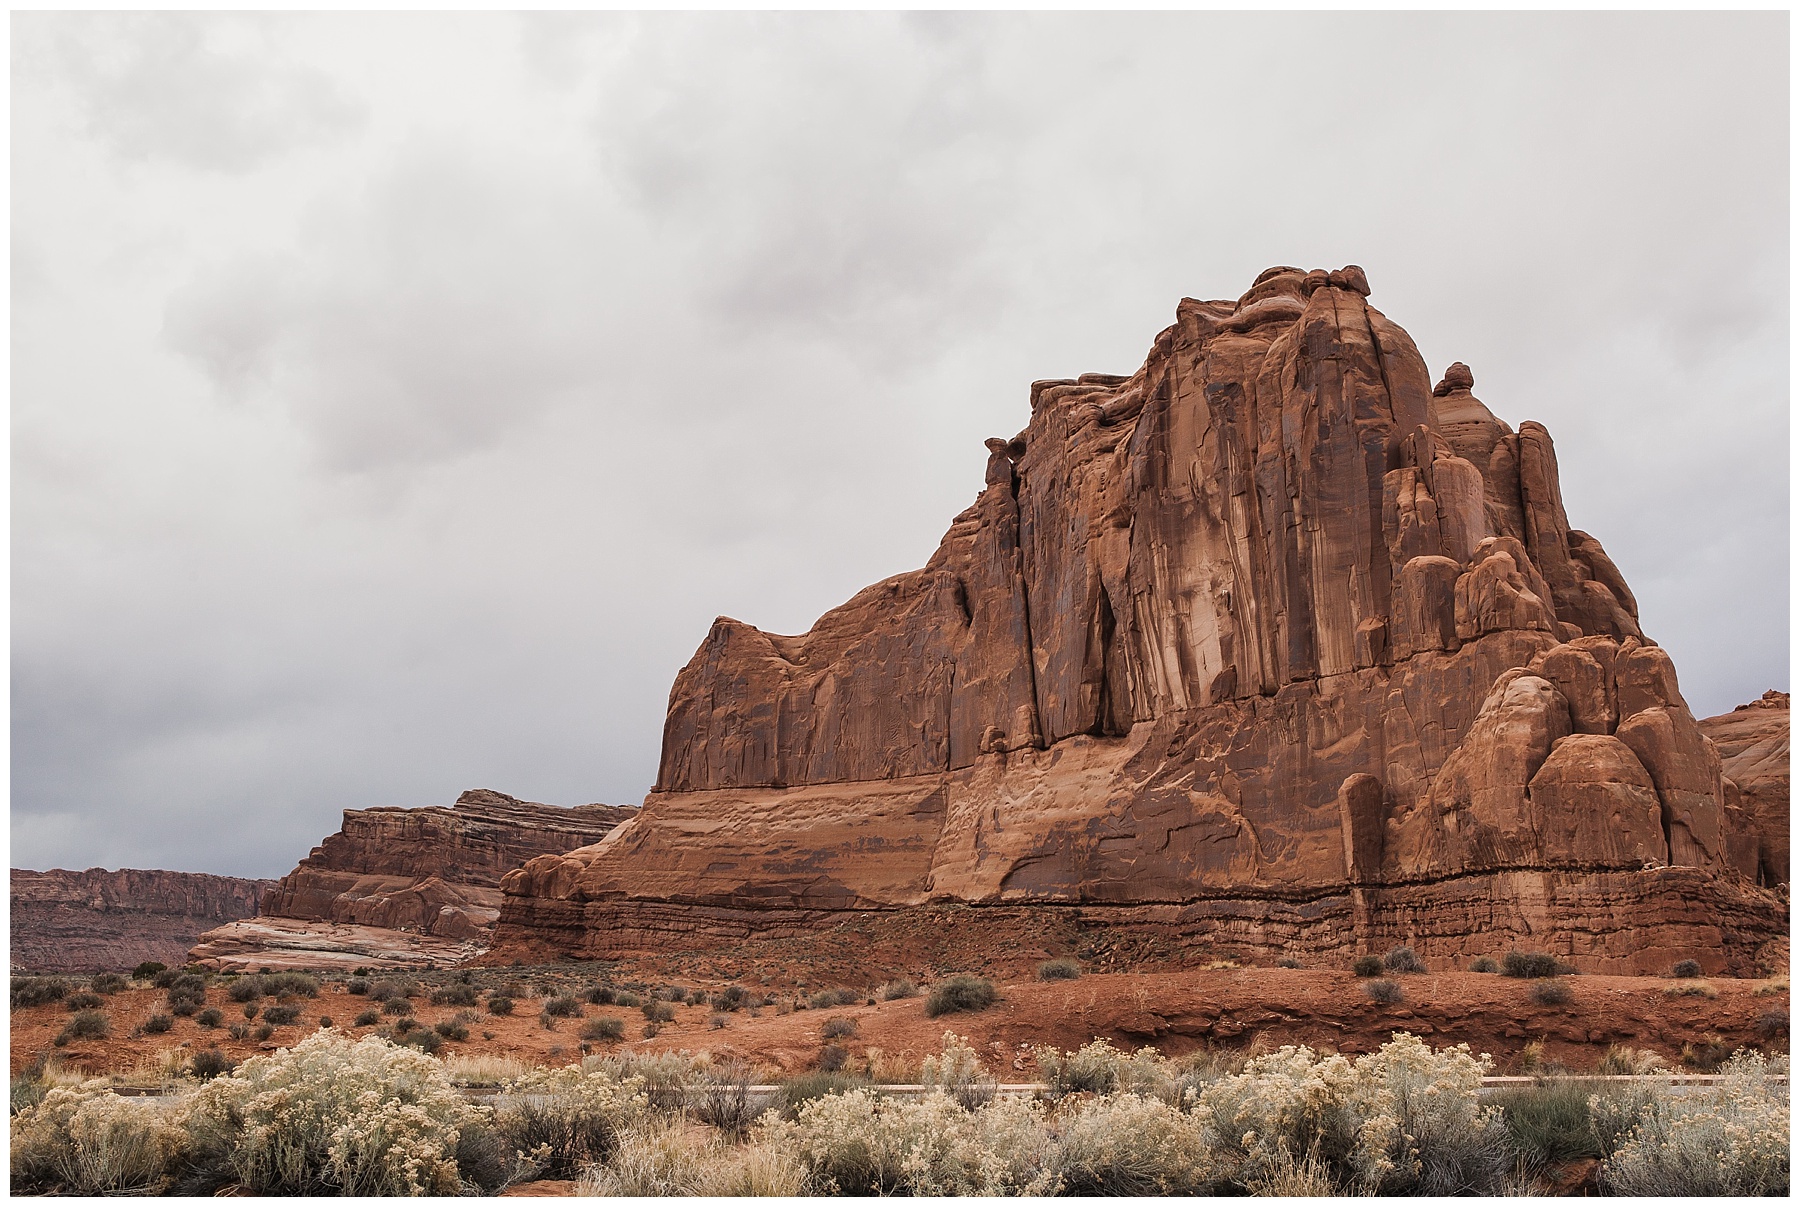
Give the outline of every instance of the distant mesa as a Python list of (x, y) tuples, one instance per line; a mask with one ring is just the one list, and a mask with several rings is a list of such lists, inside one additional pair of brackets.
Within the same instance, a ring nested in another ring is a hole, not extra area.
[(636, 809), (599, 804), (568, 808), (528, 802), (485, 789), (464, 792), (451, 807), (346, 809), (341, 830), (329, 836), (265, 896), (257, 916), (219, 926), (199, 935), (190, 955), (194, 963), (218, 969), (257, 968), (451, 965), (484, 953), (499, 913), (501, 876), (538, 855), (563, 853), (598, 841)]
[(202, 932), (237, 919), (253, 916), (276, 882), (195, 873), (137, 869), (37, 870), (11, 870), (10, 962), (13, 970), (23, 972), (74, 973), (130, 969), (147, 960), (177, 966)]
[[(924, 567), (869, 586), (796, 637), (720, 617), (672, 686), (656, 785), (641, 812), (590, 847), (538, 856), (508, 875), (490, 959), (597, 958), (812, 931), (855, 918), (953, 904), (1058, 910), (1086, 925), (1151, 934), (1172, 950), (1330, 956), (1407, 944), (1435, 960), (1546, 946), (1588, 971), (1651, 971), (1692, 956), (1710, 971), (1747, 970), (1786, 939), (1786, 788), (1786, 709), (1762, 708), (1726, 763), (1681, 696), (1672, 659), (1641, 629), (1636, 597), (1598, 539), (1570, 525), (1549, 430), (1500, 420), (1473, 393), (1474, 373), (1454, 363), (1436, 387), (1409, 336), (1369, 303), (1366, 273), (1271, 268), (1235, 301), (1182, 300), (1137, 373), (1032, 382), (1025, 430), (988, 439), (984, 487)], [(1008, 910), (972, 910), (958, 924), (1003, 929)]]

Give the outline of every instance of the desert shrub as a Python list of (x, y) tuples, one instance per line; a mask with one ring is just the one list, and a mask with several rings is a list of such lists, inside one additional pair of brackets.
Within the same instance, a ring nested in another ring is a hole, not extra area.
[(807, 1171), (812, 1185), (822, 1193), (847, 1195), (902, 1194), (931, 1196), (1012, 1193), (1043, 1194), (1054, 1188), (1054, 1176), (1044, 1169), (1049, 1153), (1041, 1107), (1018, 1101), (995, 1105), (972, 1115), (940, 1092), (915, 1100), (881, 1099), (866, 1088), (812, 1098), (799, 1106), (791, 1122), (771, 1120), (759, 1126), (763, 1144), (794, 1157)]
[(1385, 969), (1391, 972), (1411, 974), (1427, 972), (1427, 967), (1411, 946), (1399, 946), (1390, 950), (1383, 958), (1382, 963)]
[(1500, 967), (1497, 961), (1487, 955), (1473, 959), (1469, 966), (1469, 971), (1476, 973), (1490, 974), (1499, 972)]
[(82, 1195), (116, 1194), (161, 1189), (186, 1148), (186, 1136), (165, 1111), (151, 1102), (114, 1095), (104, 1080), (93, 1080), (74, 1087), (60, 1086), (49, 1089), (40, 1101), (12, 1118), (10, 1154), (14, 1189), (46, 1189), (57, 1187)]
[(722, 1012), (714, 1012), (709, 1016), (708, 1023), (712, 1029), (723, 1029), (729, 1024), (729, 1015)]
[(581, 1039), (592, 1041), (617, 1041), (623, 1038), (624, 1028), (622, 1020), (616, 1017), (600, 1017), (585, 1022), (579, 1033)]
[(302, 1009), (297, 1005), (282, 1005), (278, 1004), (267, 1007), (263, 1012), (262, 1016), (265, 1023), (272, 1026), (283, 1026), (290, 1025), (298, 1020)]
[(167, 989), (179, 977), (185, 974), (179, 969), (172, 969), (164, 968), (153, 974), (151, 980), (153, 987), (159, 989)]
[(486, 1001), (486, 1006), (490, 1014), (501, 1016), (512, 1015), (516, 1006), (512, 997), (491, 995)]
[(252, 1020), (256, 1018), (261, 1008), (257, 1003), (246, 1003), (242, 1008), (243, 1017), (247, 1020)]
[(444, 1037), (437, 1030), (419, 1025), (409, 1030), (400, 1041), (404, 1045), (415, 1047), (428, 1054), (437, 1052), (444, 1041)]
[(258, 1025), (252, 1033), (253, 1038), (259, 1042), (267, 1041), (273, 1036), (275, 1028), (266, 1022)]
[(850, 1056), (846, 1049), (834, 1043), (826, 1043), (821, 1047), (817, 1062), (817, 1066), (820, 1071), (828, 1073), (835, 1073), (844, 1069)]
[(380, 1011), (375, 1008), (369, 1008), (360, 1012), (353, 1021), (353, 1026), (362, 1027), (377, 1025), (381, 1019)]
[(1034, 1049), (1034, 1057), (1053, 1098), (1073, 1093), (1108, 1094), (1121, 1091), (1156, 1098), (1175, 1106), (1182, 1105), (1190, 1088), (1196, 1091), (1212, 1079), (1194, 1067), (1179, 1067), (1164, 1059), (1154, 1047), (1143, 1047), (1130, 1055), (1115, 1048), (1105, 1038), (1097, 1038), (1073, 1053), (1064, 1053), (1051, 1046)]
[(1545, 953), (1523, 953), (1512, 951), (1503, 956), (1501, 967), (1503, 975), (1516, 978), (1534, 979), (1573, 974), (1574, 969), (1557, 961), (1553, 956)]
[(236, 1064), (216, 1047), (200, 1050), (191, 1058), (190, 1071), (196, 1078), (203, 1081), (229, 1074), (236, 1068)]
[(453, 1018), (437, 1022), (433, 1027), (434, 1032), (444, 1039), (459, 1042), (466, 1041), (469, 1034), (468, 1027), (462, 1022)]
[(389, 1034), (395, 1037), (404, 1037), (423, 1025), (416, 1016), (400, 1016), (393, 1022), (387, 1030)]
[(599, 1005), (605, 1005), (614, 1004), (616, 992), (610, 985), (596, 984), (588, 988), (585, 992), (586, 1001), (590, 1004)]
[(167, 966), (161, 962), (153, 961), (144, 961), (134, 968), (131, 975), (135, 979), (143, 980), (153, 978), (156, 974), (166, 971)]
[(116, 972), (106, 972), (94, 975), (89, 981), (89, 989), (95, 993), (109, 995), (115, 994), (124, 990), (128, 987), (128, 981), (126, 977)]
[(896, 1000), (908, 998), (918, 995), (919, 989), (916, 983), (909, 978), (902, 977), (883, 986), (880, 995), (883, 1000)]
[(1387, 979), (1374, 979), (1366, 982), (1363, 987), (1366, 995), (1373, 1001), (1385, 1004), (1394, 1004), (1404, 1000), (1404, 994), (1399, 982)]
[(1380, 958), (1373, 955), (1364, 955), (1356, 959), (1353, 964), (1353, 972), (1358, 977), (1374, 977), (1379, 976), (1382, 970), (1382, 963)]
[(618, 991), (615, 996), (615, 1004), (622, 1007), (635, 1008), (641, 1005), (642, 1001), (640, 995), (627, 991)]
[(1785, 1084), (1773, 1080), (1771, 1075), (1787, 1073), (1786, 1058), (1769, 1060), (1753, 1052), (1738, 1052), (1721, 1069), (1726, 1079), (1713, 1087), (1691, 1087), (1679, 1097), (1665, 1089), (1627, 1107), (1636, 1111), (1631, 1127), (1601, 1166), (1601, 1183), (1616, 1194), (1644, 1196), (1786, 1196), (1789, 1191), (1788, 1094)]
[(1569, 1005), (1573, 1000), (1573, 993), (1566, 982), (1558, 978), (1546, 978), (1535, 981), (1531, 986), (1530, 993), (1531, 1000), (1538, 1005), (1555, 1006)]
[(260, 976), (252, 975), (238, 978), (227, 986), (227, 996), (234, 1002), (252, 1002), (264, 996), (263, 981)]
[(246, 1023), (233, 1023), (227, 1029), (229, 1037), (234, 1040), (241, 1041), (248, 1037), (250, 1029)]
[(346, 992), (351, 995), (362, 996), (369, 995), (371, 988), (371, 983), (366, 977), (358, 976), (353, 976), (346, 982)]
[(210, 1153), (220, 1176), (229, 1176), (253, 1194), (338, 1194), (349, 1195), (456, 1194), (461, 1188), (454, 1156), (460, 1130), (479, 1125), (482, 1113), (465, 1103), (437, 1061), (374, 1036), (353, 1042), (332, 1032), (317, 1032), (287, 1050), (246, 1060), (232, 1076), (215, 1077), (194, 1093), (187, 1123), (197, 1148)]
[(952, 977), (933, 988), (926, 1001), (925, 1012), (928, 1017), (939, 1017), (945, 1013), (979, 1011), (993, 1004), (998, 996), (992, 982), (987, 979), (964, 975)]
[(825, 1020), (821, 1027), (821, 1037), (828, 1040), (852, 1037), (858, 1033), (858, 1025), (855, 1019), (844, 1016), (835, 1016)]
[(1293, 957), (1285, 956), (1278, 958), (1275, 962), (1275, 966), (1286, 969), (1298, 969), (1302, 967), (1301, 961)]
[(374, 1002), (383, 1003), (398, 998), (406, 997), (405, 987), (402, 983), (390, 980), (382, 980), (372, 984), (368, 991), (368, 995)]
[(194, 1019), (198, 1025), (208, 1028), (215, 1028), (221, 1025), (224, 1017), (221, 1010), (210, 1007), (197, 1013)]
[(170, 1031), (174, 1024), (174, 1020), (170, 1015), (159, 1013), (153, 1013), (143, 1021), (142, 1026), (144, 1032), (150, 1034), (161, 1034)]
[(749, 1065), (739, 1060), (730, 1060), (701, 1070), (698, 1076), (699, 1092), (691, 1098), (691, 1105), (697, 1118), (735, 1139), (746, 1134), (752, 1122), (769, 1105), (762, 1097), (751, 1093), (752, 1071)]
[(301, 997), (312, 998), (317, 997), (319, 990), (319, 983), (316, 978), (306, 974), (297, 972), (283, 972), (262, 977), (265, 995), (281, 998), (292, 997)]
[(783, 1115), (791, 1119), (804, 1104), (822, 1097), (846, 1093), (867, 1085), (862, 1078), (842, 1071), (834, 1072), (814, 1071), (790, 1078), (783, 1082), (781, 1090), (781, 1104)]
[(411, 1015), (415, 1009), (409, 999), (402, 997), (391, 997), (382, 1002), (380, 1009), (383, 1014), (390, 1016), (402, 1016)]
[(329, 1028), (334, 1025), (333, 1020), (330, 1016), (322, 1015), (318, 1019), (318, 1026), (321, 1028)]
[(605, 1161), (614, 1152), (620, 1132), (642, 1117), (650, 1106), (641, 1079), (617, 1080), (603, 1071), (572, 1067), (535, 1070), (508, 1083), (494, 1104), (494, 1127), (513, 1149), (530, 1155), (542, 1178), (565, 1178), (576, 1174), (583, 1165)]
[(814, 1009), (828, 1009), (839, 1006), (857, 1004), (863, 1000), (862, 995), (853, 990), (840, 988), (821, 991), (808, 998), (808, 1007)]
[(51, 977), (12, 977), (10, 1003), (13, 1010), (46, 1005), (62, 1000), (69, 993), (69, 984), (61, 978)]
[(1756, 1021), (1755, 1028), (1759, 1036), (1765, 1041), (1784, 1040), (1788, 1037), (1790, 1021), (1787, 1013), (1783, 1011), (1768, 1011), (1760, 1015)]
[(939, 1088), (966, 1110), (974, 1110), (992, 1101), (996, 1092), (997, 1080), (988, 1074), (972, 1047), (955, 1033), (946, 1031), (942, 1037), (940, 1054), (926, 1057), (921, 1065), (918, 1083)]
[(100, 995), (90, 992), (82, 991), (66, 995), (63, 1000), (64, 1007), (72, 1012), (77, 1011), (101, 1009), (105, 1004), (103, 999)]
[(1616, 1076), (1644, 1076), (1667, 1071), (1667, 1065), (1660, 1056), (1647, 1050), (1640, 1050), (1621, 1045), (1611, 1045), (1596, 1064), (1596, 1072), (1603, 1075)]
[(582, 1061), (581, 1068), (589, 1072), (601, 1074), (621, 1084), (634, 1078), (638, 1080), (652, 1110), (660, 1112), (679, 1111), (686, 1101), (688, 1087), (698, 1084), (711, 1059), (684, 1052), (658, 1053), (624, 1053), (590, 1056)]
[(1498, 1186), (1508, 1164), (1505, 1134), (1499, 1111), (1481, 1107), (1477, 1095), (1490, 1058), (1473, 1056), (1464, 1044), (1434, 1052), (1417, 1038), (1402, 1032), (1374, 1053), (1351, 1060), (1342, 1056), (1320, 1057), (1307, 1047), (1287, 1047), (1247, 1062), (1243, 1073), (1217, 1080), (1198, 1092), (1198, 1110), (1213, 1119), (1220, 1160), (1236, 1181), (1250, 1184), (1303, 1153), (1324, 1163), (1333, 1181), (1351, 1192), (1434, 1195), (1484, 1193)]
[(1691, 959), (1686, 959), (1676, 963), (1671, 970), (1671, 976), (1675, 978), (1691, 978), (1700, 977), (1702, 970), (1700, 964), (1696, 961)]
[(110, 1023), (105, 1014), (97, 1010), (84, 1010), (71, 1017), (60, 1034), (68, 1039), (91, 1039), (106, 1038), (110, 1033)]
[(170, 1014), (181, 1017), (190, 1017), (198, 1014), (204, 1003), (204, 999), (183, 996), (172, 1000), (169, 1004)]
[(809, 1173), (791, 1154), (768, 1144), (737, 1145), (717, 1135), (700, 1136), (676, 1122), (651, 1118), (623, 1132), (613, 1157), (606, 1166), (590, 1166), (582, 1177), (580, 1195), (621, 1196), (783, 1197), (792, 1198), (809, 1192)]
[(1670, 997), (1699, 997), (1707, 999), (1717, 999), (1718, 990), (1705, 980), (1682, 980), (1664, 987), (1663, 994)]
[(1534, 1174), (1548, 1166), (1583, 1158), (1598, 1158), (1603, 1155), (1591, 1116), (1589, 1089), (1581, 1083), (1554, 1078), (1543, 1083), (1503, 1093), (1494, 1100), (1501, 1111), (1509, 1146), (1517, 1155), (1525, 1172)]
[(1184, 1113), (1162, 1102), (1125, 1093), (1100, 1097), (1081, 1103), (1063, 1124), (1054, 1166), (1065, 1195), (1171, 1195), (1200, 1193), (1218, 1179), (1221, 1169), (1214, 1154), (1215, 1142), (1202, 1117)]
[(1079, 963), (1071, 958), (1063, 957), (1042, 962), (1037, 967), (1037, 980), (1042, 981), (1071, 980), (1080, 978), (1081, 972)]
[(674, 1020), (675, 1014), (673, 1007), (666, 1003), (652, 999), (643, 1003), (641, 1009), (643, 1014), (647, 1021), (654, 1023), (670, 1022)]
[(546, 998), (541, 1011), (553, 1017), (581, 1017), (583, 1013), (580, 1001), (572, 995), (559, 995)]
[(1682, 1064), (1691, 1070), (1703, 1073), (1712, 1073), (1718, 1071), (1732, 1055), (1732, 1048), (1719, 1034), (1708, 1032), (1700, 1041), (1685, 1043), (1682, 1048), (1681, 1055)]
[(715, 1009), (726, 1012), (736, 1011), (745, 1004), (748, 992), (739, 985), (731, 985), (711, 996), (711, 1003)]
[(474, 1006), (477, 1001), (476, 991), (472, 985), (463, 983), (455, 983), (433, 991), (430, 996), (430, 1004), (438, 1006)]
[(660, 1034), (661, 1024), (650, 1021), (645, 1021), (641, 1030), (641, 1034), (644, 1039), (652, 1039)]

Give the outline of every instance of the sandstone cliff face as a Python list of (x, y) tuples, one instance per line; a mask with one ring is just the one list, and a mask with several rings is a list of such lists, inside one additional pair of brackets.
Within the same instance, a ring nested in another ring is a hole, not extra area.
[(1789, 878), (1789, 694), (1771, 690), (1755, 701), (1740, 706), (1732, 712), (1700, 721), (1698, 725), (1719, 751), (1724, 775), (1728, 816), (1736, 815), (1730, 836), (1745, 853), (1739, 859), (1754, 864), (1763, 883), (1787, 885)]
[(210, 966), (318, 966), (336, 963), (454, 963), (483, 951), (499, 914), (501, 877), (536, 856), (565, 852), (594, 843), (638, 810), (598, 804), (568, 808), (525, 802), (490, 790), (471, 790), (449, 807), (346, 809), (341, 830), (329, 836), (265, 897), (259, 918), (202, 934), (192, 958)]
[[(1469, 369), (1454, 364), (1435, 388), (1407, 334), (1368, 304), (1364, 273), (1270, 269), (1237, 302), (1183, 302), (1137, 374), (1034, 383), (1029, 426), (1011, 439), (990, 439), (985, 487), (924, 568), (869, 587), (799, 637), (779, 637), (722, 617), (673, 685), (658, 780), (641, 816), (592, 849), (535, 860), (506, 879), (500, 948), (596, 954), (763, 923), (939, 901), (1076, 907), (1120, 923), (1156, 912), (1197, 938), (1268, 947), (1366, 945), (1409, 937), (1445, 956), (1509, 941), (1554, 944), (1593, 967), (1647, 966), (1645, 952), (1707, 947), (1712, 965), (1739, 963), (1785, 927), (1785, 907), (1741, 878), (1719, 758), (1680, 697), (1671, 662), (1639, 629), (1636, 600), (1599, 543), (1567, 520), (1554, 445), (1541, 424), (1510, 428), (1475, 397)], [(1701, 924), (1653, 872), (1693, 868), (1726, 902)], [(1430, 899), (1462, 928), (1442, 936), (1406, 919), (1405, 901)], [(1635, 902), (1623, 921), (1592, 914), (1606, 898)], [(1495, 912), (1493, 893), (1540, 900)]]
[(255, 914), (263, 897), (276, 886), (274, 881), (156, 870), (94, 868), (83, 871), (11, 871), (11, 964), (16, 970), (65, 973), (126, 970), (151, 959), (175, 967), (185, 960), (187, 950), (204, 930)]

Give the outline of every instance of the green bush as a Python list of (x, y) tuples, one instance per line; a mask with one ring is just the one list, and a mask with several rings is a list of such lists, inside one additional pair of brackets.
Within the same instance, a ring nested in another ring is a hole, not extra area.
[(579, 1033), (581, 1039), (592, 1041), (617, 1041), (622, 1039), (624, 1031), (623, 1021), (616, 1017), (599, 1017), (585, 1022)]
[(1354, 960), (1353, 971), (1356, 976), (1365, 978), (1379, 976), (1382, 971), (1382, 963), (1380, 958), (1373, 955), (1364, 955)]
[(1404, 995), (1401, 985), (1395, 981), (1387, 979), (1375, 979), (1365, 982), (1364, 987), (1365, 994), (1373, 1001), (1384, 1004), (1393, 1004), (1403, 1001)]
[(1423, 961), (1410, 946), (1398, 946), (1388, 952), (1382, 962), (1385, 969), (1390, 972), (1410, 974), (1425, 973), (1427, 969)]
[(927, 1017), (938, 1017), (946, 1013), (979, 1011), (992, 1005), (999, 997), (991, 980), (965, 975), (952, 977), (933, 988), (926, 1001), (925, 1010)]
[(1570, 1004), (1573, 1000), (1573, 994), (1566, 982), (1556, 978), (1545, 978), (1534, 982), (1530, 991), (1531, 1000), (1536, 1004), (1550, 1006), (1562, 1006)]
[(782, 1107), (787, 1117), (792, 1118), (797, 1110), (807, 1102), (830, 1095), (846, 1093), (868, 1085), (864, 1079), (847, 1073), (817, 1071), (798, 1075), (782, 1083)]
[(457, 983), (435, 990), (430, 997), (431, 1004), (438, 1006), (474, 1006), (477, 1001), (476, 991), (471, 984)]
[(69, 985), (64, 979), (55, 977), (16, 977), (12, 977), (10, 999), (13, 1010), (46, 1005), (62, 1000), (69, 993)]
[(1547, 1167), (1583, 1158), (1598, 1158), (1603, 1156), (1590, 1112), (1591, 1090), (1585, 1083), (1557, 1079), (1500, 1094), (1494, 1102), (1502, 1110), (1509, 1145), (1517, 1153), (1527, 1173), (1534, 1173)]
[(1574, 969), (1557, 961), (1553, 956), (1545, 953), (1522, 953), (1514, 951), (1506, 953), (1502, 961), (1502, 973), (1509, 977), (1533, 979), (1572, 974)]
[(166, 970), (167, 966), (160, 962), (147, 960), (141, 963), (134, 968), (131, 975), (135, 979), (143, 980), (151, 978)]
[(1037, 980), (1042, 981), (1073, 980), (1080, 978), (1081, 970), (1079, 963), (1071, 958), (1063, 957), (1042, 962), (1037, 967)]

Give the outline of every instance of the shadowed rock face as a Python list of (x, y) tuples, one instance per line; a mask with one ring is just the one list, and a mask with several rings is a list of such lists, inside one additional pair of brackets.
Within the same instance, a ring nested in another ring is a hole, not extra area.
[(260, 901), (277, 882), (158, 870), (93, 868), (84, 871), (12, 869), (11, 876), (11, 965), (17, 970), (49, 972), (124, 971), (148, 960), (177, 967), (202, 931), (255, 914)]
[(471, 790), (450, 807), (346, 809), (342, 829), (328, 837), (265, 897), (258, 920), (223, 927), (201, 936), (192, 954), (195, 961), (218, 966), (318, 966), (334, 964), (453, 963), (484, 950), (499, 913), (501, 877), (536, 856), (569, 851), (596, 842), (637, 809), (600, 804), (568, 808), (525, 802), (490, 790)]
[[(1473, 373), (1453, 364), (1435, 389), (1409, 336), (1370, 305), (1363, 272), (1270, 269), (1236, 302), (1183, 301), (1137, 374), (1034, 383), (1026, 430), (990, 441), (984, 488), (924, 568), (871, 586), (794, 638), (721, 617), (672, 688), (657, 784), (640, 816), (591, 849), (536, 860), (506, 878), (501, 951), (604, 953), (829, 919), (836, 912), (950, 901), (1077, 908), (1100, 920), (1164, 925), (1201, 943), (1332, 949), (1414, 939), (1432, 954), (1484, 951), (1515, 938), (1598, 967), (1650, 967), (1641, 952), (1708, 948), (1712, 965), (1743, 963), (1785, 927), (1785, 906), (1755, 886), (1728, 816), (1719, 759), (1679, 695), (1673, 664), (1639, 629), (1636, 600), (1597, 540), (1568, 524), (1550, 433), (1529, 421), (1514, 431), (1473, 395)], [(1667, 867), (1696, 870), (1715, 909), (1672, 900)], [(1407, 904), (1430, 898), (1430, 927)]]
[(1789, 883), (1789, 694), (1771, 690), (1755, 701), (1738, 707), (1733, 712), (1699, 721), (1700, 729), (1714, 744), (1720, 754), (1726, 794), (1729, 837), (1736, 840), (1733, 845), (1747, 850), (1743, 858), (1754, 862), (1763, 883), (1771, 885)]

